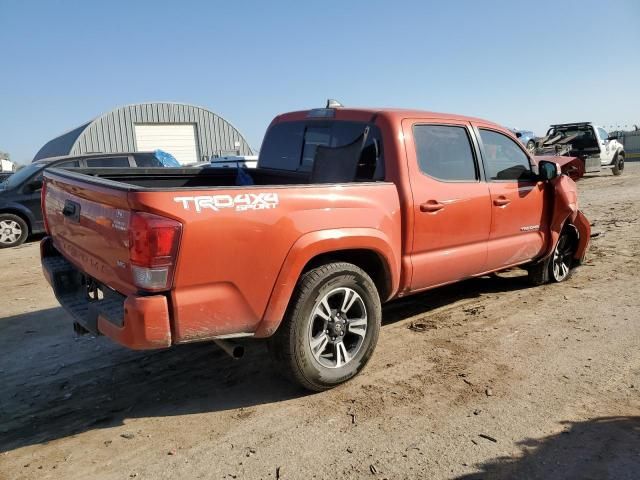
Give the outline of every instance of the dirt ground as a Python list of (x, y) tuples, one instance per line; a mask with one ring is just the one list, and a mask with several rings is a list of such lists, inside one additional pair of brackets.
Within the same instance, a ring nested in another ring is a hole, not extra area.
[[(589, 260), (568, 282), (530, 289), (519, 270), (470, 281), (386, 305), (383, 312), (384, 324), (374, 359), (359, 377), (345, 385), (321, 394), (309, 394), (282, 380), (272, 368), (263, 343), (250, 343), (246, 359), (234, 362), (211, 344), (190, 345), (160, 352), (129, 352), (102, 338), (74, 337), (69, 319), (58, 306), (40, 271), (37, 242), (0, 252), (0, 479), (174, 479), (178, 478), (255, 479), (417, 479), (640, 479), (640, 163), (629, 163), (621, 178), (605, 173), (580, 180), (581, 206), (595, 226)], [(413, 322), (423, 322), (427, 328), (420, 332), (407, 328)]]

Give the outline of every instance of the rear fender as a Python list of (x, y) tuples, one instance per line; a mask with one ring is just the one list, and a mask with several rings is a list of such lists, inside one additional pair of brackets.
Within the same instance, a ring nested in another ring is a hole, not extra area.
[(277, 329), (284, 316), (295, 287), (304, 268), (311, 260), (319, 255), (346, 250), (370, 250), (378, 254), (385, 263), (390, 277), (390, 289), (387, 298), (382, 298), (383, 301), (394, 296), (399, 287), (400, 267), (400, 258), (396, 253), (390, 240), (382, 231), (368, 228), (354, 228), (350, 229), (323, 230), (305, 234), (297, 240), (289, 252), (281, 269), (272, 293), (264, 316), (255, 333), (255, 337), (267, 337), (272, 335)]

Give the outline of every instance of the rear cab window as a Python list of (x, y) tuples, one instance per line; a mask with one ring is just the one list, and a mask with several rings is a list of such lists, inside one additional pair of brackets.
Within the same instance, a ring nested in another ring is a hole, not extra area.
[(327, 121), (310, 120), (308, 121), (287, 121), (274, 124), (267, 132), (259, 155), (258, 166), (262, 168), (277, 170), (283, 170), (308, 174), (313, 170), (313, 165), (318, 146), (335, 147), (342, 147), (353, 143), (369, 126), (369, 133), (361, 151), (355, 181), (384, 180), (384, 163), (382, 149), (381, 133), (376, 126), (363, 122), (357, 122), (333, 120)]

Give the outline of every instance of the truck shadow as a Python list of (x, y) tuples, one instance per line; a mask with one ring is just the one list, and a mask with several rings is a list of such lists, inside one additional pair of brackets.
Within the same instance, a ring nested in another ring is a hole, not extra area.
[(640, 469), (640, 417), (604, 417), (581, 422), (564, 422), (565, 429), (560, 433), (540, 439), (527, 439), (516, 443), (523, 453), (517, 457), (500, 457), (477, 466), (479, 472), (459, 477), (455, 480), (506, 479), (539, 479), (552, 480), (579, 479), (605, 479), (628, 480), (637, 479)]
[[(120, 347), (103, 337), (75, 337), (71, 331), (71, 322), (60, 307), (0, 319), (0, 350), (3, 356), (0, 375), (0, 452), (62, 438), (89, 430), (120, 425), (126, 418), (176, 416), (204, 412), (214, 412), (266, 404), (304, 396), (309, 393), (281, 378), (276, 372), (268, 358), (264, 341), (251, 341), (243, 361), (234, 361), (212, 344), (206, 343), (179, 346), (172, 349), (148, 352), (129, 351)], [(477, 297), (485, 293), (521, 289), (526, 285), (521, 277), (507, 278), (494, 276), (465, 282), (390, 303), (383, 310), (384, 324), (396, 322), (458, 300)]]
[(445, 306), (453, 304), (458, 301), (479, 298), (483, 295), (531, 288), (525, 272), (515, 269), (505, 274), (493, 274), (448, 285), (390, 302), (383, 307), (383, 325), (389, 324)]

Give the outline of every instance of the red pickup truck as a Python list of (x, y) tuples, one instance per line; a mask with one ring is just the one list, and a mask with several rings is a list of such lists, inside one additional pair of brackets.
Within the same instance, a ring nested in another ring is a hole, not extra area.
[(269, 347), (281, 370), (308, 389), (328, 389), (358, 374), (373, 353), (379, 334), (383, 302), (461, 280), (517, 266), (525, 268), (534, 284), (565, 280), (584, 257), (590, 236), (589, 223), (578, 209), (575, 184), (552, 159), (536, 162), (507, 128), (479, 119), (420, 111), (326, 108), (283, 114), (274, 119), (265, 136), (257, 167), (239, 175), (232, 169), (95, 170), (88, 172), (53, 169), (46, 171), (42, 199), (48, 236), (41, 241), (43, 270), (59, 301), (73, 317), (76, 331), (105, 335), (132, 349), (157, 349), (188, 342), (213, 340), (225, 348), (236, 337), (270, 337)]

